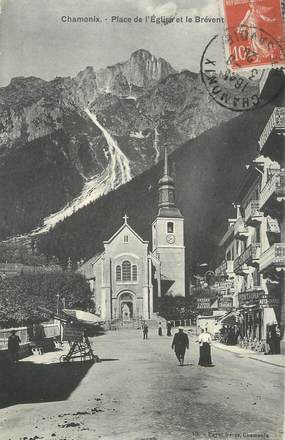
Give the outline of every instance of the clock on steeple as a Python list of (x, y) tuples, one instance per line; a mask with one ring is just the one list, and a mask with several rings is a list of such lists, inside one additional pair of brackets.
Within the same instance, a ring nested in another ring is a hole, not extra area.
[(159, 190), (158, 214), (152, 225), (152, 251), (159, 260), (161, 265), (160, 270), (162, 278), (167, 279), (172, 282), (167, 293), (175, 295), (181, 295), (185, 296), (185, 258), (184, 235), (184, 220), (180, 210), (176, 207), (175, 200), (175, 183), (173, 179), (169, 174), (168, 169), (168, 159), (167, 150), (165, 147), (164, 162), (164, 173), (158, 184)]
[(166, 237), (167, 242), (170, 244), (174, 244), (175, 242), (175, 235), (173, 234), (167, 234)]

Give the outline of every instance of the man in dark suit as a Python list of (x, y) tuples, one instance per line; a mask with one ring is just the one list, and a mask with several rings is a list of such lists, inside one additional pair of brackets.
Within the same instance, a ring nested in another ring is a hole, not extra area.
[(174, 336), (172, 344), (172, 349), (176, 350), (175, 351), (176, 356), (179, 361), (180, 365), (183, 366), (184, 364), (184, 359), (186, 348), (189, 349), (189, 340), (187, 334), (184, 333), (182, 327), (179, 327), (178, 331)]
[(20, 347), (20, 343), (21, 341), (18, 335), (16, 335), (16, 331), (12, 329), (11, 334), (8, 339), (8, 352), (12, 363), (16, 363), (18, 360), (18, 355)]

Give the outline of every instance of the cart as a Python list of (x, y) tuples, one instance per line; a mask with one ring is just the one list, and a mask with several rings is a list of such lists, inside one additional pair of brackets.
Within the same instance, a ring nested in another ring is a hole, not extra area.
[(98, 356), (94, 354), (93, 350), (90, 343), (89, 338), (95, 335), (98, 328), (102, 323), (96, 315), (78, 310), (64, 309), (62, 315), (56, 314), (42, 307), (40, 309), (54, 318), (60, 321), (60, 322), (63, 327), (63, 331), (62, 340), (69, 343), (69, 349), (68, 353), (61, 356), (60, 358), (60, 362), (71, 362), (78, 361), (82, 362), (89, 361), (101, 362)]
[(66, 323), (63, 328), (63, 340), (69, 342), (70, 348), (67, 354), (60, 357), (60, 362), (80, 361), (83, 362), (88, 360), (97, 361), (99, 360), (98, 356), (95, 356), (90, 343), (88, 336), (88, 328), (77, 323)]

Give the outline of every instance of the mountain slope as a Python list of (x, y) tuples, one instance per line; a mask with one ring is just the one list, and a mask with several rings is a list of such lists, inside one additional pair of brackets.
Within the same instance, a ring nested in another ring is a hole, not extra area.
[[(177, 203), (185, 218), (185, 242), (187, 250), (187, 270), (198, 262), (211, 260), (216, 253), (216, 246), (226, 228), (227, 218), (234, 214), (231, 203), (235, 197), (238, 186), (245, 172), (245, 164), (256, 157), (259, 136), (275, 105), (280, 105), (281, 97), (262, 109), (243, 114), (215, 128), (208, 130), (197, 138), (186, 143), (171, 155), (172, 168), (175, 172), (177, 199)], [(162, 171), (160, 163), (126, 184), (77, 212), (73, 216), (58, 224), (53, 231), (40, 238), (39, 245), (40, 250), (47, 255), (56, 256), (64, 263), (70, 256), (73, 261), (90, 257), (102, 250), (102, 241), (108, 239), (122, 223), (122, 216), (126, 210), (131, 226), (145, 239), (150, 240), (151, 224), (157, 213), (157, 183)]]
[[(120, 166), (120, 158), (125, 157), (129, 167), (128, 179), (132, 178), (149, 168), (159, 160), (161, 148), (167, 144), (171, 152), (183, 143), (208, 129), (236, 116), (233, 112), (223, 109), (210, 98), (201, 81), (199, 75), (186, 71), (178, 73), (164, 60), (155, 57), (145, 50), (140, 50), (133, 53), (128, 61), (96, 71), (93, 67), (88, 67), (73, 78), (57, 78), (51, 81), (45, 81), (38, 78), (14, 78), (8, 86), (0, 89), (0, 210), (2, 214), (0, 220), (0, 239), (28, 232), (42, 224), (45, 230), (91, 201), (126, 182)], [(96, 125), (86, 110), (91, 112), (103, 129)]]

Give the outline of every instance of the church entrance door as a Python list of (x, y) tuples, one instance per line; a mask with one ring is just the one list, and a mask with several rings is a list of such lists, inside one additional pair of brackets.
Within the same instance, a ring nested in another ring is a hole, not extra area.
[(125, 292), (121, 294), (119, 299), (120, 303), (120, 318), (125, 322), (130, 321), (134, 316), (134, 305), (133, 296), (130, 292)]
[(129, 321), (132, 319), (133, 315), (133, 303), (131, 302), (122, 302), (121, 305), (121, 314), (123, 321)]

